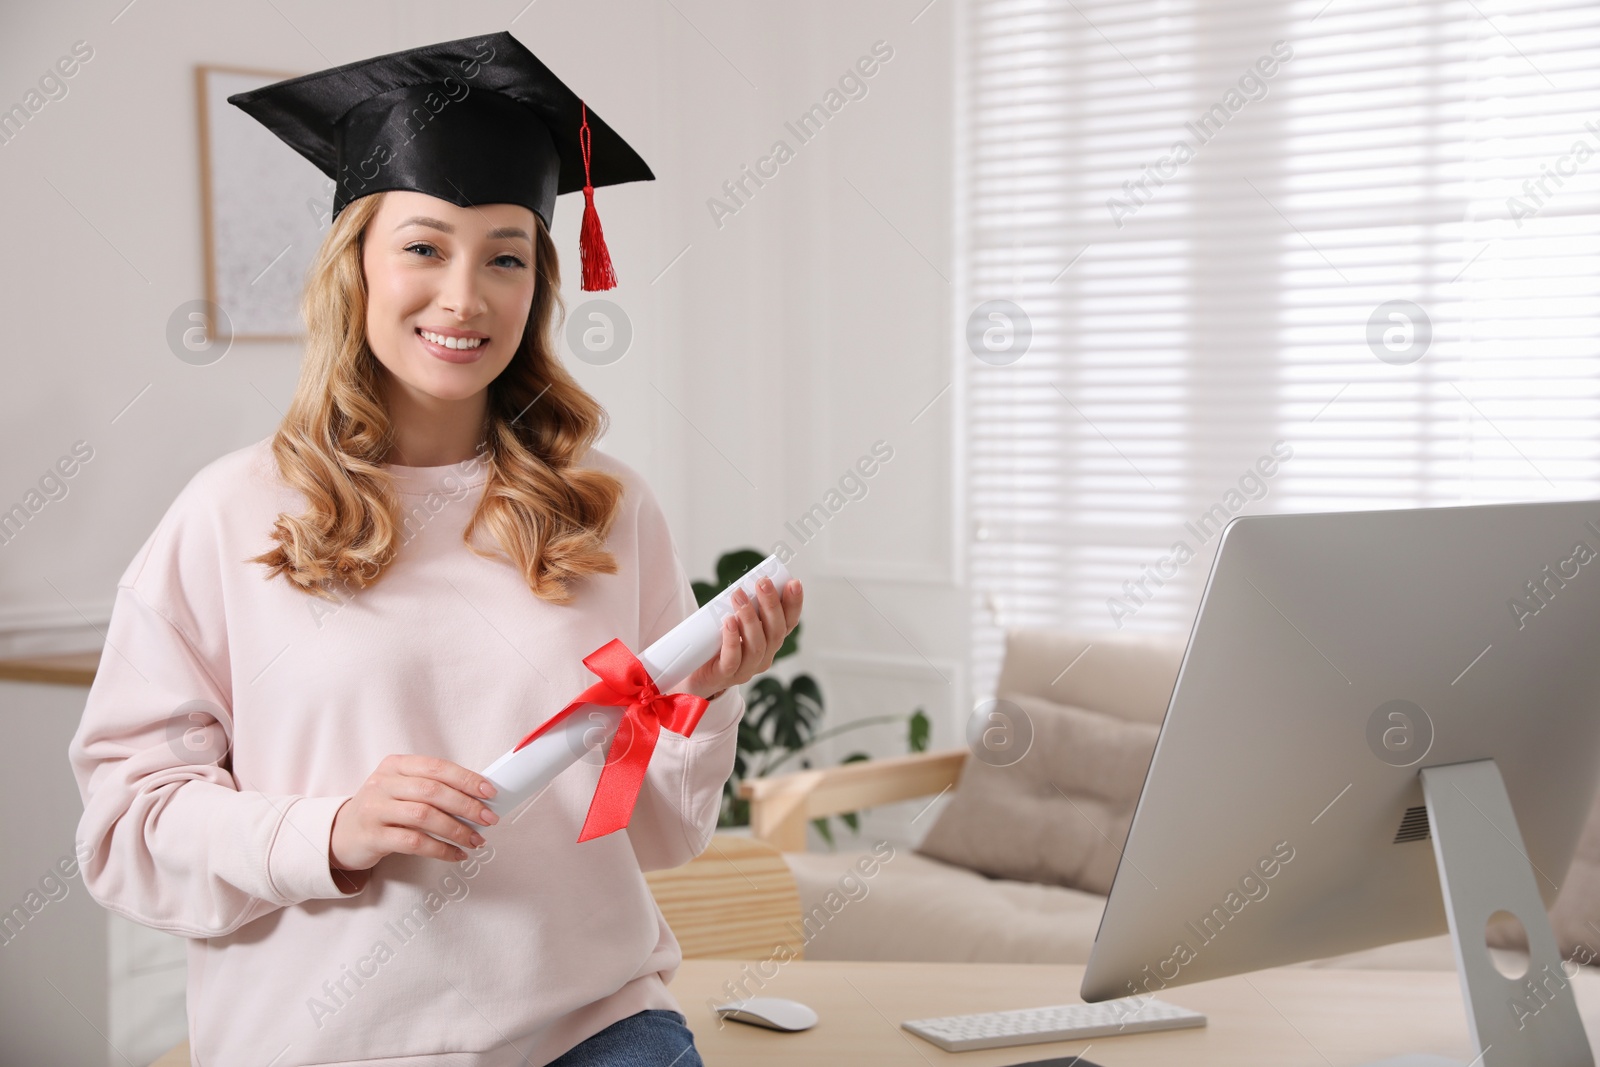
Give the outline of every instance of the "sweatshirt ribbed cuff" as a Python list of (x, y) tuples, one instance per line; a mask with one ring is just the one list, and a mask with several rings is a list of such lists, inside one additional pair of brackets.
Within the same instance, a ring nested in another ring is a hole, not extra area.
[(329, 850), (334, 816), (349, 796), (303, 797), (292, 802), (287, 809), (268, 852), (267, 862), (269, 879), (280, 894), (292, 904), (309, 899), (338, 898), (355, 895), (353, 876), (342, 874), (337, 882), (330, 867)]

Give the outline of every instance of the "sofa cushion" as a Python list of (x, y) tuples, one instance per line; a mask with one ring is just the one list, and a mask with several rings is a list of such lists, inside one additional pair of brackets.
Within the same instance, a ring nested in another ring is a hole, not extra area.
[(1000, 698), (1011, 703), (1033, 737), (1021, 756), (987, 759), (976, 753), (968, 757), (949, 801), (916, 849), (921, 855), (995, 877), (1067, 887), (1101, 894), (1108, 893), (1159, 731), (1155, 724), (1133, 722), (1019, 693), (1009, 693)]
[[(801, 904), (806, 960), (952, 961), (963, 962), (1082, 963), (1087, 960), (1105, 903), (1103, 897), (1061, 887), (990, 879), (969, 870), (921, 856), (903, 845), (896, 845), (889, 860), (865, 851), (784, 853), (784, 858), (795, 876)], [(862, 867), (862, 859), (879, 861)]]
[[(873, 852), (850, 850), (782, 854), (796, 880), (801, 905), (805, 958), (815, 960), (994, 962), (1086, 964), (1105, 904), (1105, 897), (1062, 887), (987, 878), (964, 868), (925, 857), (900, 844), (886, 861), (880, 844)], [(1295, 967), (1376, 970), (1455, 970), (1454, 947), (1448, 934), (1290, 965)], [(1526, 953), (1498, 949), (1491, 952), (1508, 972), (1526, 966)]]
[(1160, 724), (1169, 703), (1188, 639), (1187, 633), (1167, 634), (1109, 633), (1085, 634), (1061, 630), (1022, 628), (1007, 630), (1001, 671), (994, 690), (999, 694), (1024, 694), (1137, 722)]

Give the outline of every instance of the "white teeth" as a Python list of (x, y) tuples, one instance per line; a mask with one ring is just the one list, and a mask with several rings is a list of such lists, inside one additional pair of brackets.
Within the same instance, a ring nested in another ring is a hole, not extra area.
[(447, 348), (467, 350), (478, 348), (483, 342), (484, 338), (463, 338), (449, 337), (424, 330), (419, 330), (420, 335), (432, 342)]

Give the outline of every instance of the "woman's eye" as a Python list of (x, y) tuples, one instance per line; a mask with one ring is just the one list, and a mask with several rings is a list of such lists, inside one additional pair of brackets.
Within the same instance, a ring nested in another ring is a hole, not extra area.
[[(514, 269), (524, 267), (525, 263), (520, 257), (507, 253), (496, 257), (492, 262)], [(432, 258), (436, 258), (436, 250), (429, 244), (418, 242), (405, 246), (404, 250), (417, 253)]]
[[(505, 265), (515, 270), (529, 265), (522, 261), (522, 256), (515, 256), (509, 253), (503, 253), (495, 257), (493, 262), (511, 261)], [(416, 253), (428, 253), (431, 259), (434, 252), (434, 246), (419, 242), (404, 246), (406, 251), (416, 251)]]

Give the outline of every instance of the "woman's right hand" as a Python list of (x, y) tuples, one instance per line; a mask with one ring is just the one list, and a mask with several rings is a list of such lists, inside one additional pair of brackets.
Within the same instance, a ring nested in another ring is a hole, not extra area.
[[(483, 844), (483, 836), (451, 816), (460, 816), (483, 825), (493, 825), (499, 818), (480, 799), (494, 796), (496, 787), (480, 774), (442, 758), (395, 753), (383, 759), (361, 788), (336, 811), (330, 838), (330, 861), (334, 870), (365, 871), (390, 853), (404, 853), (455, 861), (466, 859), (465, 850)], [(430, 834), (459, 843), (460, 849), (446, 844)]]

